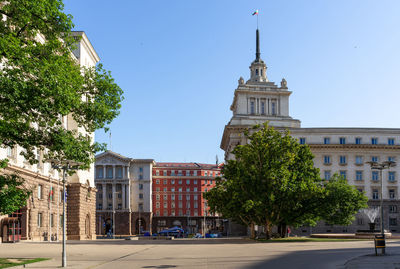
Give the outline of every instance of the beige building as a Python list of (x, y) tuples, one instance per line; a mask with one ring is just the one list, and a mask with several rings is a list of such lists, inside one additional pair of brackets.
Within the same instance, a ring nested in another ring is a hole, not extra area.
[[(240, 77), (231, 107), (233, 115), (230, 121), (225, 127), (220, 147), (225, 151), (225, 160), (234, 158), (231, 152), (236, 145), (248, 143), (242, 133), (245, 129), (257, 124), (261, 124), (268, 121), (270, 125), (279, 129), (289, 129), (292, 136), (298, 138), (300, 143), (309, 145), (315, 157), (314, 165), (320, 169), (321, 177), (328, 180), (335, 172), (343, 176), (360, 191), (364, 191), (368, 198), (370, 207), (378, 206), (381, 195), (381, 180), (383, 180), (384, 218), (385, 229), (395, 232), (400, 232), (400, 214), (399, 183), (400, 165), (384, 171), (381, 179), (377, 171), (372, 171), (366, 161), (398, 161), (400, 157), (400, 129), (378, 128), (301, 128), (299, 120), (294, 119), (289, 116), (289, 97), (291, 93), (288, 89), (286, 80), (282, 79), (280, 87), (269, 81), (266, 74), (267, 66), (260, 58), (259, 41), (259, 33), (257, 29), (256, 59), (250, 65), (250, 79), (246, 82)], [(344, 227), (334, 226), (324, 223), (313, 228), (313, 232), (354, 232), (359, 229), (368, 229), (368, 219), (364, 215), (359, 213), (353, 225)], [(310, 233), (312, 228), (301, 228), (299, 233)], [(379, 218), (374, 222), (380, 222)]]
[[(25, 150), (19, 146), (12, 148), (0, 148), (0, 159), (6, 158), (10, 160), (8, 167), (0, 172), (3, 173), (16, 173), (25, 179), (26, 186), (32, 190), (32, 194), (25, 207), (9, 216), (0, 216), (0, 234), (3, 242), (11, 240), (12, 236), (25, 240), (46, 241), (59, 239), (62, 235), (62, 185), (61, 180), (62, 174), (57, 171), (52, 169), (50, 163), (43, 163), (43, 152), (37, 151), (36, 155), (39, 163), (31, 166), (20, 153)], [(95, 198), (96, 191), (94, 183), (94, 164), (90, 169), (83, 171), (79, 171), (67, 179), (67, 238), (76, 240), (87, 239), (95, 239)], [(94, 66), (99, 61), (99, 57), (84, 32), (73, 32), (74, 36), (81, 37), (73, 54), (81, 66), (89, 67)], [(94, 133), (86, 133), (83, 128), (78, 127), (72, 116), (66, 116), (61, 119), (65, 128), (69, 130), (78, 130), (81, 134), (88, 135), (93, 139)]]

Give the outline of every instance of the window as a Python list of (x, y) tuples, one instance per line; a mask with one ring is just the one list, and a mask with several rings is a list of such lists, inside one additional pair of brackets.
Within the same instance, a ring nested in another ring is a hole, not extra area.
[(190, 195), (186, 195), (186, 200), (190, 200)]
[(305, 144), (306, 142), (306, 138), (302, 137), (299, 139), (299, 143), (301, 144)]
[(112, 199), (112, 193), (109, 193), (108, 196), (109, 199)]
[(180, 178), (178, 181), (178, 184), (182, 184), (182, 180)]
[(171, 200), (175, 200), (175, 195), (173, 193), (171, 196)]
[(101, 204), (100, 202), (98, 205), (98, 210), (102, 210), (103, 206), (102, 202)]
[(160, 184), (160, 180), (158, 179), (156, 179), (156, 184)]
[(379, 172), (377, 171), (372, 171), (372, 180), (374, 181), (378, 181), (379, 179)]
[(356, 156), (356, 165), (362, 165), (363, 163), (363, 157), (361, 156)]
[(112, 204), (110, 202), (108, 205), (108, 210), (112, 210)]
[(187, 202), (186, 204), (186, 208), (190, 208), (191, 206), (190, 207), (190, 202)]
[(122, 198), (122, 194), (120, 193), (118, 193), (118, 198), (121, 199)]
[(265, 102), (263, 101), (261, 101), (261, 114), (264, 115), (265, 115)]
[(388, 138), (388, 145), (394, 145), (395, 143), (394, 142), (394, 138)]
[(156, 208), (160, 208), (160, 202), (156, 202)]
[(163, 176), (167, 176), (167, 171), (165, 169), (163, 172)]
[(324, 140), (324, 144), (330, 144), (330, 138), (329, 137), (325, 137)]
[(171, 208), (175, 208), (175, 202), (171, 202)]
[(361, 194), (363, 191), (363, 189), (361, 188), (357, 188), (357, 192), (358, 190)]
[(188, 178), (186, 181), (187, 186), (188, 185), (190, 184), (190, 180)]
[(359, 181), (363, 180), (363, 171), (358, 170), (357, 172), (356, 170), (356, 180)]
[(164, 187), (163, 190), (165, 192), (167, 192), (167, 187)]
[(182, 187), (178, 188), (178, 191), (181, 192), (182, 192)]
[(159, 176), (159, 170), (156, 170), (156, 176)]
[[(198, 203), (196, 201), (194, 204), (194, 208), (198, 208)], [(195, 197), (197, 197), (196, 195)], [(197, 200), (196, 198), (195, 200)]]
[(347, 160), (346, 161), (346, 156), (340, 156), (339, 159), (339, 164), (341, 165), (345, 165)]
[(331, 161), (330, 156), (326, 155), (324, 157), (324, 164), (326, 165), (331, 164)]
[(171, 192), (175, 192), (175, 188), (173, 186), (171, 189)]
[(179, 210), (179, 216), (183, 216), (183, 211), (181, 210)]
[(342, 144), (346, 144), (346, 138), (344, 137), (340, 137), (339, 139), (339, 143)]
[(160, 187), (156, 187), (156, 192), (159, 192), (160, 191)]
[(139, 176), (139, 180), (142, 180), (143, 179), (143, 175), (141, 173)]
[(194, 195), (194, 200), (198, 200), (198, 195)]
[(42, 199), (42, 185), (38, 185), (38, 190), (37, 195), (38, 199)]
[(167, 207), (167, 202), (164, 202), (163, 205), (164, 209), (168, 208)]
[(120, 202), (118, 205), (118, 209), (122, 209), (122, 204)]
[(324, 171), (324, 176), (325, 180), (329, 180), (331, 177), (331, 171)]
[(96, 178), (103, 178), (103, 169), (104, 171), (103, 167), (98, 167), (100, 166), (96, 167)]
[(372, 162), (378, 162), (379, 159), (378, 156), (372, 156), (371, 159)]
[(182, 195), (180, 195), (182, 194), (178, 195), (178, 198), (181, 202), (182, 198)]
[(183, 203), (180, 201), (178, 205), (180, 209), (181, 208), (182, 208)]
[(204, 176), (208, 176), (208, 172), (206, 170), (204, 173)]
[(160, 194), (156, 194), (156, 200), (160, 200)]
[(389, 213), (397, 213), (397, 206), (395, 205), (389, 205)]
[(164, 194), (163, 197), (164, 200), (168, 200), (168, 195), (166, 194)]
[(186, 188), (186, 192), (190, 192), (190, 188)]
[(139, 199), (143, 199), (143, 193), (139, 193)]
[(198, 211), (196, 209), (194, 212), (194, 216), (198, 216)]
[(158, 226), (166, 226), (166, 220), (158, 220)]
[(106, 175), (108, 176), (105, 176), (109, 179), (113, 178), (113, 168), (112, 167), (108, 167), (106, 170), (107, 174)]
[(183, 176), (182, 171), (180, 169), (178, 172), (178, 176)]
[(210, 180), (209, 183), (210, 184), (212, 185), (213, 184), (213, 180)]
[(357, 224), (359, 225), (363, 225), (364, 223), (364, 222), (363, 218), (357, 218)]
[(117, 167), (116, 170), (117, 174), (117, 178), (122, 178), (122, 167)]
[(355, 138), (355, 144), (359, 145), (360, 143), (361, 145), (362, 140), (359, 136), (358, 138)]
[(390, 182), (394, 182), (395, 180), (395, 172), (391, 171), (389, 171), (388, 174), (388, 179)]
[(192, 175), (197, 176), (198, 175), (198, 171), (197, 170), (193, 172), (195, 173)]
[(390, 189), (389, 192), (389, 199), (395, 199), (396, 198), (395, 191), (394, 189)]
[(173, 179), (171, 179), (171, 184), (175, 184), (175, 180)]
[(38, 227), (42, 227), (42, 213), (38, 213), (37, 221), (37, 225)]
[(193, 183), (196, 184), (197, 184), (197, 179), (194, 179)]
[(276, 115), (277, 114), (276, 109), (276, 102), (273, 101), (271, 104), (271, 111), (272, 115)]
[(373, 189), (372, 194), (372, 199), (375, 200), (379, 199), (379, 194), (377, 189)]
[(143, 167), (139, 167), (139, 173), (143, 173)]
[(143, 184), (139, 184), (139, 190), (143, 190)]
[(344, 178), (342, 179), (347, 179), (347, 171), (340, 171), (340, 176)]
[(165, 178), (163, 181), (164, 186), (165, 185), (167, 185), (167, 180)]
[(250, 101), (250, 114), (255, 114), (255, 106), (254, 101)]
[(198, 191), (198, 188), (196, 187), (194, 187), (193, 191), (196, 192)]
[(171, 212), (171, 216), (175, 216), (175, 210), (172, 210)]
[(393, 156), (389, 156), (388, 159), (388, 161), (394, 162), (395, 161), (395, 157)]
[(378, 144), (378, 138), (371, 138), (371, 144), (374, 145)]
[(397, 219), (395, 218), (389, 218), (389, 226), (397, 226)]
[(143, 210), (143, 203), (139, 203), (138, 208), (138, 209), (141, 213)]
[(7, 157), (13, 157), (13, 149), (11, 147), (7, 147)]

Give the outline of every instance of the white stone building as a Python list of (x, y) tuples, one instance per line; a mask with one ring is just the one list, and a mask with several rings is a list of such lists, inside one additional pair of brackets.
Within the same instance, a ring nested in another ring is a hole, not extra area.
[[(259, 33), (257, 29), (256, 58), (250, 66), (250, 79), (246, 82), (240, 77), (231, 107), (233, 115), (230, 121), (225, 127), (220, 147), (225, 151), (225, 160), (234, 158), (231, 152), (236, 145), (248, 143), (242, 133), (245, 129), (257, 124), (261, 124), (268, 121), (270, 126), (280, 129), (289, 129), (292, 136), (298, 138), (300, 143), (308, 144), (315, 156), (314, 163), (316, 167), (320, 169), (321, 178), (329, 179), (335, 172), (343, 176), (360, 191), (364, 191), (369, 198), (369, 207), (378, 206), (381, 194), (380, 179), (378, 171), (372, 171), (366, 161), (400, 161), (400, 129), (380, 128), (301, 128), (299, 120), (294, 119), (289, 116), (289, 97), (291, 93), (288, 89), (286, 80), (282, 79), (279, 87), (268, 80), (266, 72), (267, 66), (260, 58), (259, 41)], [(400, 165), (383, 172), (384, 223), (386, 229), (396, 232), (400, 232), (400, 217), (398, 213), (400, 209), (399, 186)], [(323, 224), (313, 228), (313, 232), (353, 232), (359, 229), (368, 229), (368, 220), (362, 214), (358, 214), (355, 222), (350, 226), (342, 227)], [(310, 233), (312, 228), (304, 228), (299, 230), (300, 233)]]
[(140, 226), (142, 232), (151, 229), (152, 211), (152, 170), (155, 163), (153, 159), (132, 159), (110, 151), (107, 151), (96, 156), (96, 164), (95, 183), (98, 190), (96, 210), (97, 210), (97, 234), (102, 235), (113, 233), (113, 222), (115, 225), (115, 234), (122, 235), (128, 235), (137, 234)]

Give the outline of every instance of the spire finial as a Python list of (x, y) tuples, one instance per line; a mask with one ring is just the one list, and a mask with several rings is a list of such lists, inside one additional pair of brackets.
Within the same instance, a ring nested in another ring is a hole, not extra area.
[(258, 62), (260, 59), (260, 55), (259, 40), (259, 31), (257, 28), (256, 33), (256, 61)]

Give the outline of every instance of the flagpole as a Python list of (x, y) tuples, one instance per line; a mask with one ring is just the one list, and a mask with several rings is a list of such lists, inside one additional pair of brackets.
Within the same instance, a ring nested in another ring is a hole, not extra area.
[(257, 14), (257, 31), (258, 29), (258, 12)]

